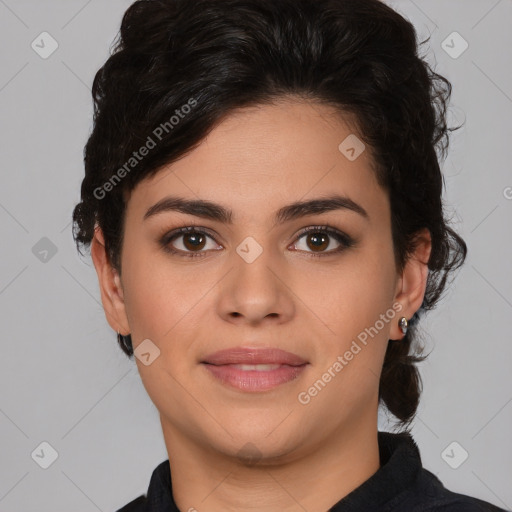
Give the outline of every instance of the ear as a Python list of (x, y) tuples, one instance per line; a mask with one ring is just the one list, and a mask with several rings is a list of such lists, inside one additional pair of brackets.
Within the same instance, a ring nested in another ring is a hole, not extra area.
[(108, 260), (107, 254), (105, 248), (104, 237), (101, 228), (97, 225), (91, 245), (91, 255), (98, 277), (102, 303), (105, 311), (106, 318), (109, 324), (116, 332), (118, 331), (122, 334), (129, 334), (130, 330), (126, 315), (123, 291), (121, 281), (117, 271), (113, 268)]
[[(424, 228), (418, 232), (415, 238), (416, 244), (416, 248), (407, 261), (403, 271), (398, 279), (394, 302), (401, 304), (402, 308), (398, 315), (398, 318), (405, 316), (408, 321), (420, 307), (424, 298), (426, 288), (428, 273), (428, 262), (431, 251), (431, 236), (428, 229)], [(405, 337), (398, 325), (398, 319), (393, 324), (390, 333), (390, 339), (398, 340)]]

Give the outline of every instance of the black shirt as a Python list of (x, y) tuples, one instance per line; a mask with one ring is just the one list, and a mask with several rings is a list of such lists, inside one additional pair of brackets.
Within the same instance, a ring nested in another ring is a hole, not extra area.
[[(409, 433), (391, 433), (378, 431), (378, 440), (381, 466), (377, 472), (333, 506), (328, 512), (428, 512), (432, 511), (453, 512), (505, 512), (505, 510), (484, 501), (465, 495), (455, 493), (445, 488), (441, 482), (434, 474), (423, 468), (418, 447)], [(157, 466), (152, 475), (147, 495), (142, 495), (116, 512), (181, 512), (173, 501), (169, 460), (166, 460)]]

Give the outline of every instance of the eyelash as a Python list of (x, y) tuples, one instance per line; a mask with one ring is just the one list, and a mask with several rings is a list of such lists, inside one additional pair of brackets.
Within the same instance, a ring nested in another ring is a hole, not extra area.
[[(309, 233), (325, 233), (332, 237), (342, 245), (339, 248), (325, 252), (317, 253), (306, 251), (312, 257), (322, 257), (337, 254), (355, 245), (355, 240), (351, 237), (329, 226), (311, 226), (301, 231), (296, 237), (294, 244)], [(158, 241), (165, 252), (175, 255), (186, 257), (203, 257), (208, 251), (188, 252), (171, 248), (170, 243), (184, 234), (199, 234), (207, 236), (211, 238), (217, 243), (215, 239), (209, 232), (195, 226), (190, 226), (177, 229), (167, 233)]]

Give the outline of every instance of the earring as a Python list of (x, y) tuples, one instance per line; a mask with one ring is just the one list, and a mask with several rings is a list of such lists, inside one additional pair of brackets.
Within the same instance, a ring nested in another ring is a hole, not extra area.
[(408, 322), (406, 318), (405, 317), (401, 317), (398, 323), (401, 330), (404, 335), (406, 334), (408, 327)]

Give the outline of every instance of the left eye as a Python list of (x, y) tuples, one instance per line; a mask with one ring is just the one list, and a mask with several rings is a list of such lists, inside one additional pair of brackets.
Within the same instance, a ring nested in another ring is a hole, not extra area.
[[(312, 249), (313, 254), (313, 256), (320, 256), (326, 253), (336, 253), (353, 245), (353, 240), (348, 236), (342, 233), (327, 227), (310, 227), (303, 231), (295, 245), (299, 250), (303, 250)], [(338, 247), (332, 248), (332, 238), (338, 243)], [(305, 243), (306, 249), (298, 247), (303, 240)], [(325, 250), (329, 248), (331, 250)]]

